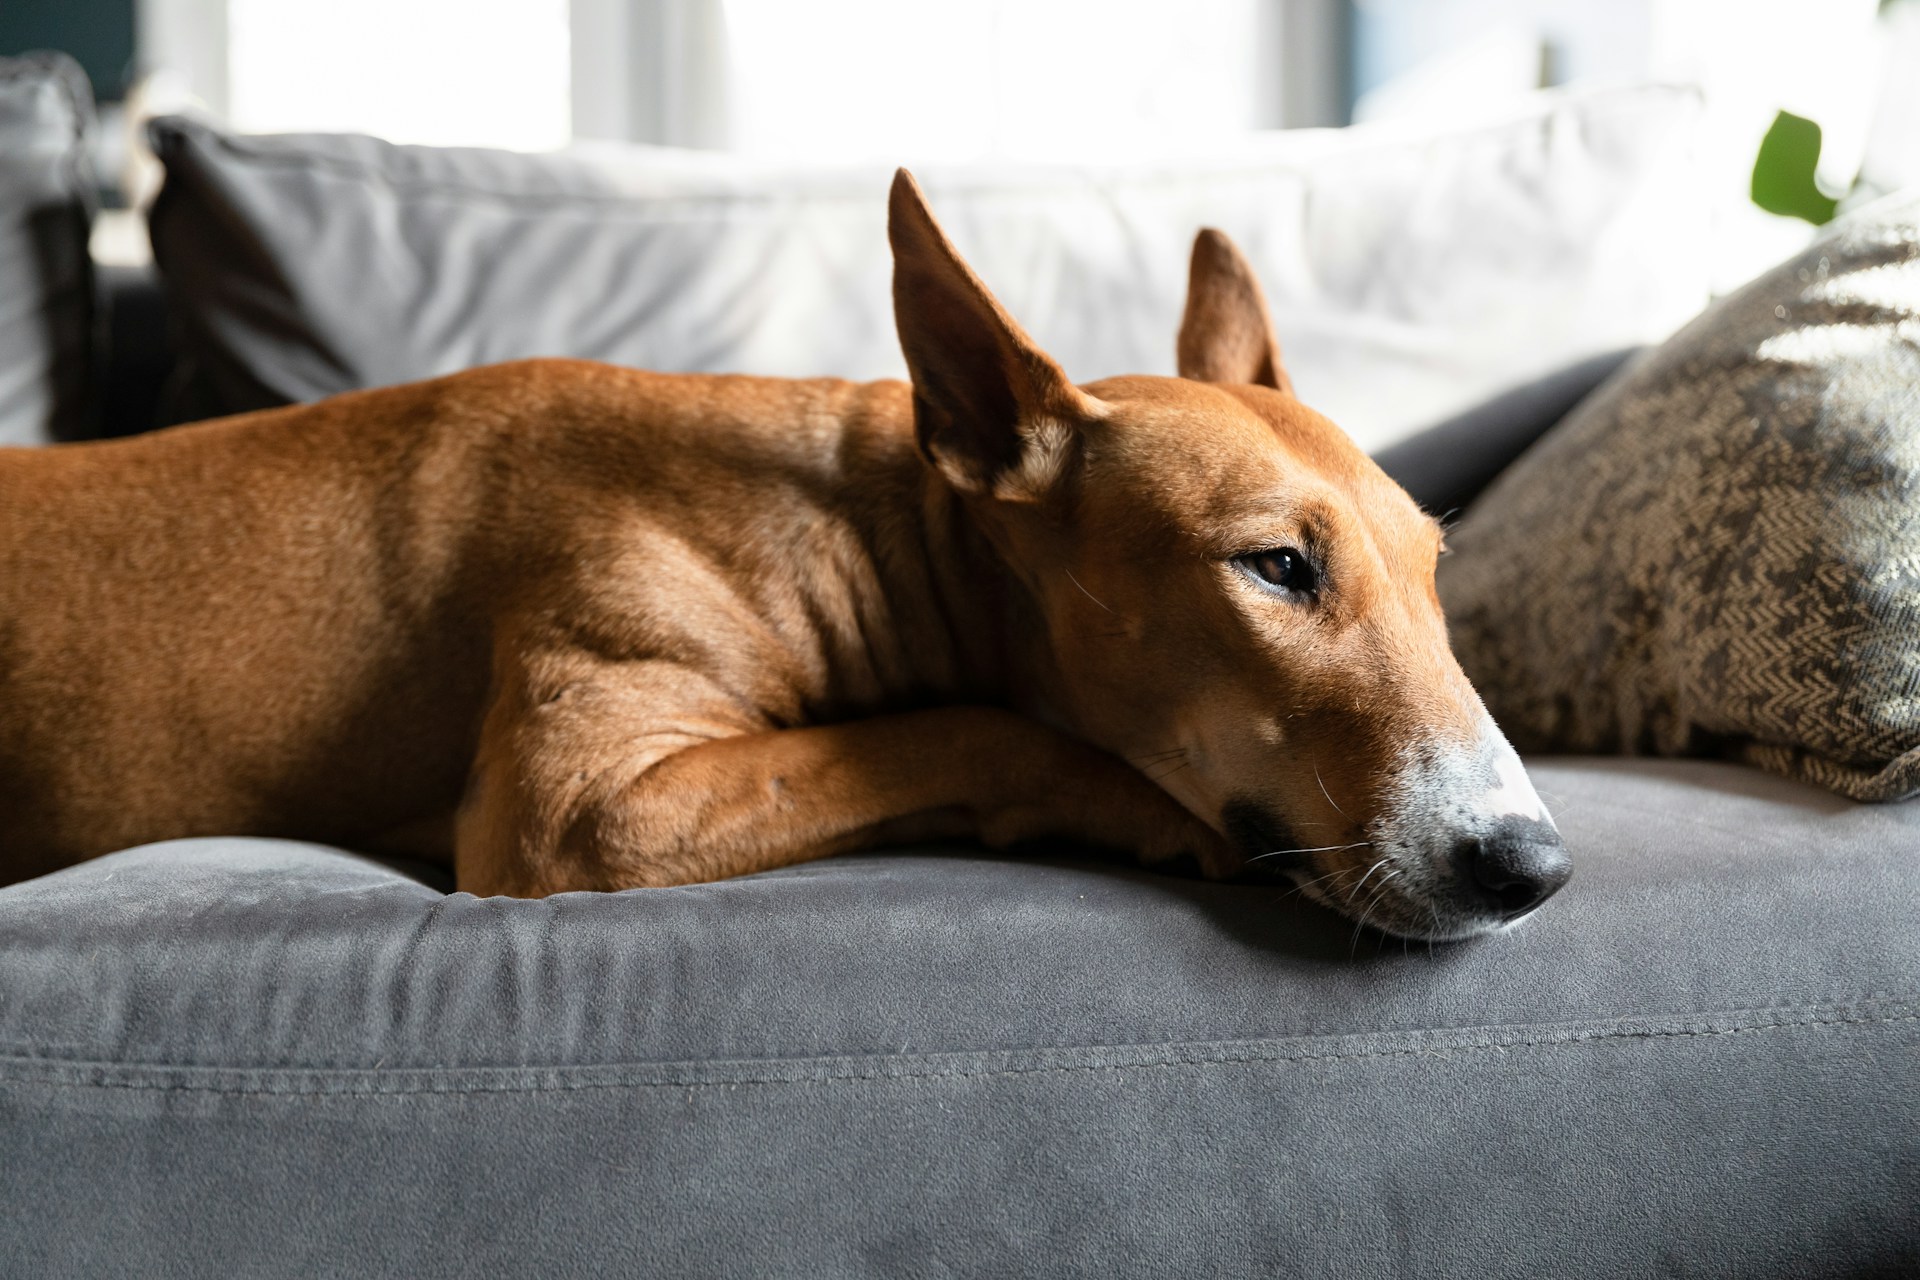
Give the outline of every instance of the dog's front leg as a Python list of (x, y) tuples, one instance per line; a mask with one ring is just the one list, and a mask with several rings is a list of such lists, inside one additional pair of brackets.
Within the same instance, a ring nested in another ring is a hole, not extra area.
[(947, 707), (817, 727), (737, 733), (662, 750), (663, 736), (635, 738), (585, 745), (576, 730), (543, 733), (538, 725), (493, 722), (459, 829), (457, 873), (464, 891), (533, 896), (574, 889), (615, 889), (710, 881), (887, 843), (972, 835), (997, 848), (1046, 837), (1067, 838), (1134, 852), (1149, 862), (1190, 854), (1209, 870), (1225, 867), (1226, 848), (1217, 835), (1126, 763), (1013, 713), (987, 707)]

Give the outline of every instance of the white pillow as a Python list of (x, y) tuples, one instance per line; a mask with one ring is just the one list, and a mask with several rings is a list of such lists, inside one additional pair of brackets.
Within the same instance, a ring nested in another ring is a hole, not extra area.
[[(1661, 339), (1708, 301), (1705, 213), (1692, 179), (1697, 96), (1685, 89), (1650, 86), (1540, 95), (1508, 119), (1447, 133), (1389, 125), (1269, 134), (1186, 158), (1094, 167), (933, 165), (915, 170), (945, 227), (991, 288), (1077, 380), (1131, 372), (1170, 374), (1190, 243), (1198, 226), (1216, 225), (1235, 237), (1263, 277), (1298, 392), (1373, 449), (1510, 385), (1600, 351)], [(251, 408), (533, 354), (573, 354), (662, 370), (903, 377), (891, 311), (884, 201), (891, 170), (868, 166), (796, 169), (723, 154), (599, 145), (553, 156), (399, 147), (356, 137), (233, 138), (177, 119), (156, 126), (169, 184), (152, 216), (157, 259), (184, 308), (208, 413)]]

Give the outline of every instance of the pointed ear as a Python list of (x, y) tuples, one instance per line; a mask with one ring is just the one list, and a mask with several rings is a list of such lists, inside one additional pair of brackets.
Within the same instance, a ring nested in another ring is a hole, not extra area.
[(912, 381), (916, 432), (921, 451), (957, 490), (1015, 501), (1036, 501), (1059, 481), (1077, 453), (1080, 427), (1100, 416), (1105, 406), (1079, 390), (1006, 312), (964, 262), (936, 223), (915, 180), (904, 168), (895, 175), (890, 198), (889, 236), (894, 258), (893, 296), (898, 332)]
[(1189, 292), (1177, 343), (1178, 373), (1184, 378), (1208, 382), (1264, 385), (1291, 394), (1291, 383), (1283, 367), (1264, 296), (1252, 268), (1232, 241), (1222, 232), (1207, 227), (1196, 236), (1191, 259)]

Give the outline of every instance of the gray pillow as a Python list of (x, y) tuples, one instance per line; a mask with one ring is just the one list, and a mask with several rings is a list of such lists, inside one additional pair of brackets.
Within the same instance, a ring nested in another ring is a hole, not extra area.
[(1455, 534), (1439, 583), (1459, 657), (1503, 728), (1523, 750), (1726, 753), (1862, 800), (1893, 800), (1920, 792), (1920, 190), (1890, 196), (1846, 218), (1806, 252), (1719, 302), (1661, 347), (1632, 363), (1496, 481)]
[(1512, 462), (1563, 418), (1640, 349), (1627, 348), (1592, 356), (1512, 388), (1491, 399), (1437, 423), (1374, 454), (1374, 461), (1427, 511), (1447, 521), (1471, 503)]
[(0, 58), (0, 445), (38, 444), (79, 434), (86, 411), (92, 303), (92, 281), (88, 242), (93, 192), (85, 144), (94, 119), (91, 94), (84, 72), (64, 54), (36, 54), (18, 58)]

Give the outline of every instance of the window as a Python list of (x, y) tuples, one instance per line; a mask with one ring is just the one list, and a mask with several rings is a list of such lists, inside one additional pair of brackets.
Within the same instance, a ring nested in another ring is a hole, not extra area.
[(1259, 0), (1104, 0), (1096, 5), (1080, 0), (724, 0), (728, 51), (728, 134), (735, 150), (794, 158), (951, 160), (1098, 153), (1137, 147), (1153, 149), (1205, 142), (1266, 123), (1259, 75), (1264, 31)]
[(568, 0), (330, 0), (325, 4), (292, 4), (282, 0), (228, 0), (227, 113), (236, 129), (249, 132), (326, 131), (366, 132), (400, 142), (541, 149), (564, 145), (571, 137)]

